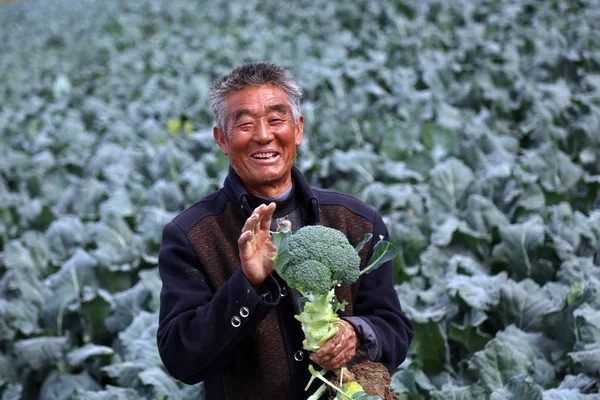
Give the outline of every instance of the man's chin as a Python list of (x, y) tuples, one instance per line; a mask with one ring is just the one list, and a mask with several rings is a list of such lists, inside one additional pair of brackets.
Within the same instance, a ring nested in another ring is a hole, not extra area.
[(289, 187), (290, 180), (282, 178), (281, 176), (258, 176), (253, 178), (250, 180), (244, 180), (242, 177), (242, 181), (248, 192), (252, 194), (258, 194), (259, 196), (274, 197), (269, 195), (280, 191), (285, 187), (286, 190), (288, 185)]
[(270, 186), (278, 184), (280, 182), (286, 181), (286, 175), (280, 171), (265, 171), (262, 173), (258, 173), (244, 176), (240, 175), (243, 181), (251, 183), (255, 185), (263, 185)]

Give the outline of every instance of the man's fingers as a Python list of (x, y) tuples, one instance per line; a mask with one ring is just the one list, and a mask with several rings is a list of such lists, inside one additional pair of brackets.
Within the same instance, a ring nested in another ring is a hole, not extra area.
[(267, 206), (263, 204), (258, 211), (260, 215), (259, 230), (264, 231), (268, 236), (270, 233), (270, 228), (272, 216), (275, 208), (275, 203), (272, 203)]
[(330, 362), (334, 358), (341, 352), (343, 351), (343, 347), (341, 344), (333, 343), (330, 340), (327, 344), (322, 347), (316, 352), (310, 356), (315, 359), (312, 360), (321, 364)]
[(262, 230), (268, 235), (269, 235), (272, 216), (274, 212), (276, 207), (276, 203), (271, 203), (268, 205), (262, 204), (254, 209), (253, 213), (247, 222), (252, 222), (252, 225), (248, 225), (248, 229), (252, 229), (254, 232), (254, 234), (258, 236)]
[(253, 234), (252, 230), (248, 230), (244, 232), (243, 232), (238, 240), (238, 244), (239, 248), (243, 251), (246, 251), (251, 250), (250, 242), (251, 242), (253, 238)]
[(263, 204), (262, 204), (254, 210), (253, 215), (257, 215), (254, 226), (253, 227), (254, 233), (257, 237), (260, 233), (261, 227), (264, 214), (264, 208), (267, 207)]
[(327, 370), (333, 370), (345, 366), (349, 362), (355, 357), (355, 352), (351, 349), (347, 349), (339, 354), (332, 358), (323, 359), (315, 358), (311, 357), (311, 360), (317, 363)]
[(345, 359), (346, 361), (347, 356), (345, 354), (341, 354), (326, 363), (327, 367), (327, 369), (335, 369), (340, 367), (346, 364)]
[(260, 234), (260, 230), (261, 220), (262, 218), (260, 214), (258, 213), (254, 214), (257, 215), (254, 226), (253, 227), (253, 232), (255, 236), (258, 236)]
[(326, 344), (321, 347), (316, 353), (320, 357), (324, 358), (326, 357), (333, 352), (335, 348), (338, 344), (337, 335), (326, 342)]
[(276, 208), (276, 204), (273, 202), (269, 204), (265, 210), (263, 225), (262, 227), (267, 233), (268, 231), (270, 235), (270, 230), (271, 226), (272, 218)]
[(329, 370), (338, 368), (344, 365), (354, 358), (356, 354), (357, 340), (355, 332), (352, 326), (348, 323), (341, 320), (338, 333), (328, 341), (317, 351), (311, 355), (311, 360), (317, 363), (323, 367)]
[(242, 229), (242, 233), (250, 230), (254, 230), (254, 228), (257, 222), (258, 222), (259, 216), (256, 212), (253, 212), (253, 213), (246, 221)]
[(334, 349), (324, 361), (327, 365), (333, 368), (337, 368), (344, 365), (352, 359), (356, 355), (354, 348), (341, 343), (334, 348)]
[(340, 354), (330, 361), (328, 363), (328, 369), (336, 369), (342, 367), (348, 363), (348, 362), (353, 359), (355, 354), (351, 353), (353, 352), (347, 351), (349, 352), (344, 352)]
[(343, 344), (348, 338), (347, 326), (341, 321), (338, 327), (338, 332), (323, 345), (315, 354), (324, 361), (331, 358), (336, 355), (340, 351), (340, 346), (343, 346)]

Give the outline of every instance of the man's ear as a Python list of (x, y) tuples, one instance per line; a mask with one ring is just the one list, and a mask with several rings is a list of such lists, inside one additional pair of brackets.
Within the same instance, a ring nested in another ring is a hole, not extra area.
[(215, 140), (224, 154), (228, 156), (228, 145), (225, 134), (219, 127), (215, 126), (213, 129), (213, 136)]
[(303, 130), (304, 120), (302, 115), (301, 115), (295, 125), (295, 142), (296, 146), (300, 146), (302, 141), (303, 135)]

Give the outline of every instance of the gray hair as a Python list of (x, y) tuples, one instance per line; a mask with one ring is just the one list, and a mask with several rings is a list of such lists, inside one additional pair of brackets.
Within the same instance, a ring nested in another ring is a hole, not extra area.
[(291, 108), (294, 123), (296, 123), (301, 116), (300, 107), (300, 99), (302, 95), (301, 89), (298, 83), (287, 70), (273, 63), (259, 62), (251, 62), (242, 64), (229, 73), (221, 77), (214, 82), (209, 93), (209, 103), (214, 115), (217, 125), (221, 130), (225, 131), (227, 111), (227, 97), (233, 93), (250, 86), (258, 87), (267, 84), (275, 86), (283, 90), (287, 93), (289, 104)]

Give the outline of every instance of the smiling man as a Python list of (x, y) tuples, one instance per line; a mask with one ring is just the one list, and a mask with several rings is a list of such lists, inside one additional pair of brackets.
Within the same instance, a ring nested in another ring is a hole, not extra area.
[[(198, 201), (165, 226), (159, 257), (159, 270), (163, 283), (157, 339), (160, 355), (167, 370), (176, 378), (186, 383), (204, 382), (206, 399), (304, 399), (319, 385), (303, 390), (309, 379), (308, 363), (315, 363), (327, 369), (334, 369), (364, 359), (381, 362), (391, 371), (405, 359), (413, 333), (412, 325), (402, 312), (393, 284), (392, 263), (364, 276), (355, 285), (338, 287), (337, 297), (348, 302), (340, 323), (346, 325), (318, 351), (310, 354), (302, 349), (303, 334), (299, 322), (293, 317), (301, 311), (300, 294), (286, 286), (273, 270), (274, 247), (269, 234), (283, 221), (291, 225), (293, 232), (303, 226), (319, 224), (332, 227), (344, 232), (354, 246), (367, 234), (389, 236), (380, 214), (352, 196), (311, 187), (294, 164), (296, 149), (302, 142), (304, 123), (300, 110), (301, 89), (286, 69), (270, 63), (250, 63), (242, 65), (216, 81), (211, 89), (210, 100), (216, 122), (213, 132), (217, 144), (230, 161), (229, 173), (221, 189)], [(373, 250), (364, 248), (361, 254), (363, 266)]]
[(257, 87), (246, 87), (228, 96), (226, 102), (228, 114), (223, 127), (215, 126), (214, 136), (222, 151), (229, 156), (231, 165), (250, 194), (272, 198), (276, 198), (292, 186), (291, 169), (296, 156), (296, 146), (300, 146), (303, 135), (303, 116), (295, 118), (288, 103), (288, 96), (285, 90), (271, 84)]

